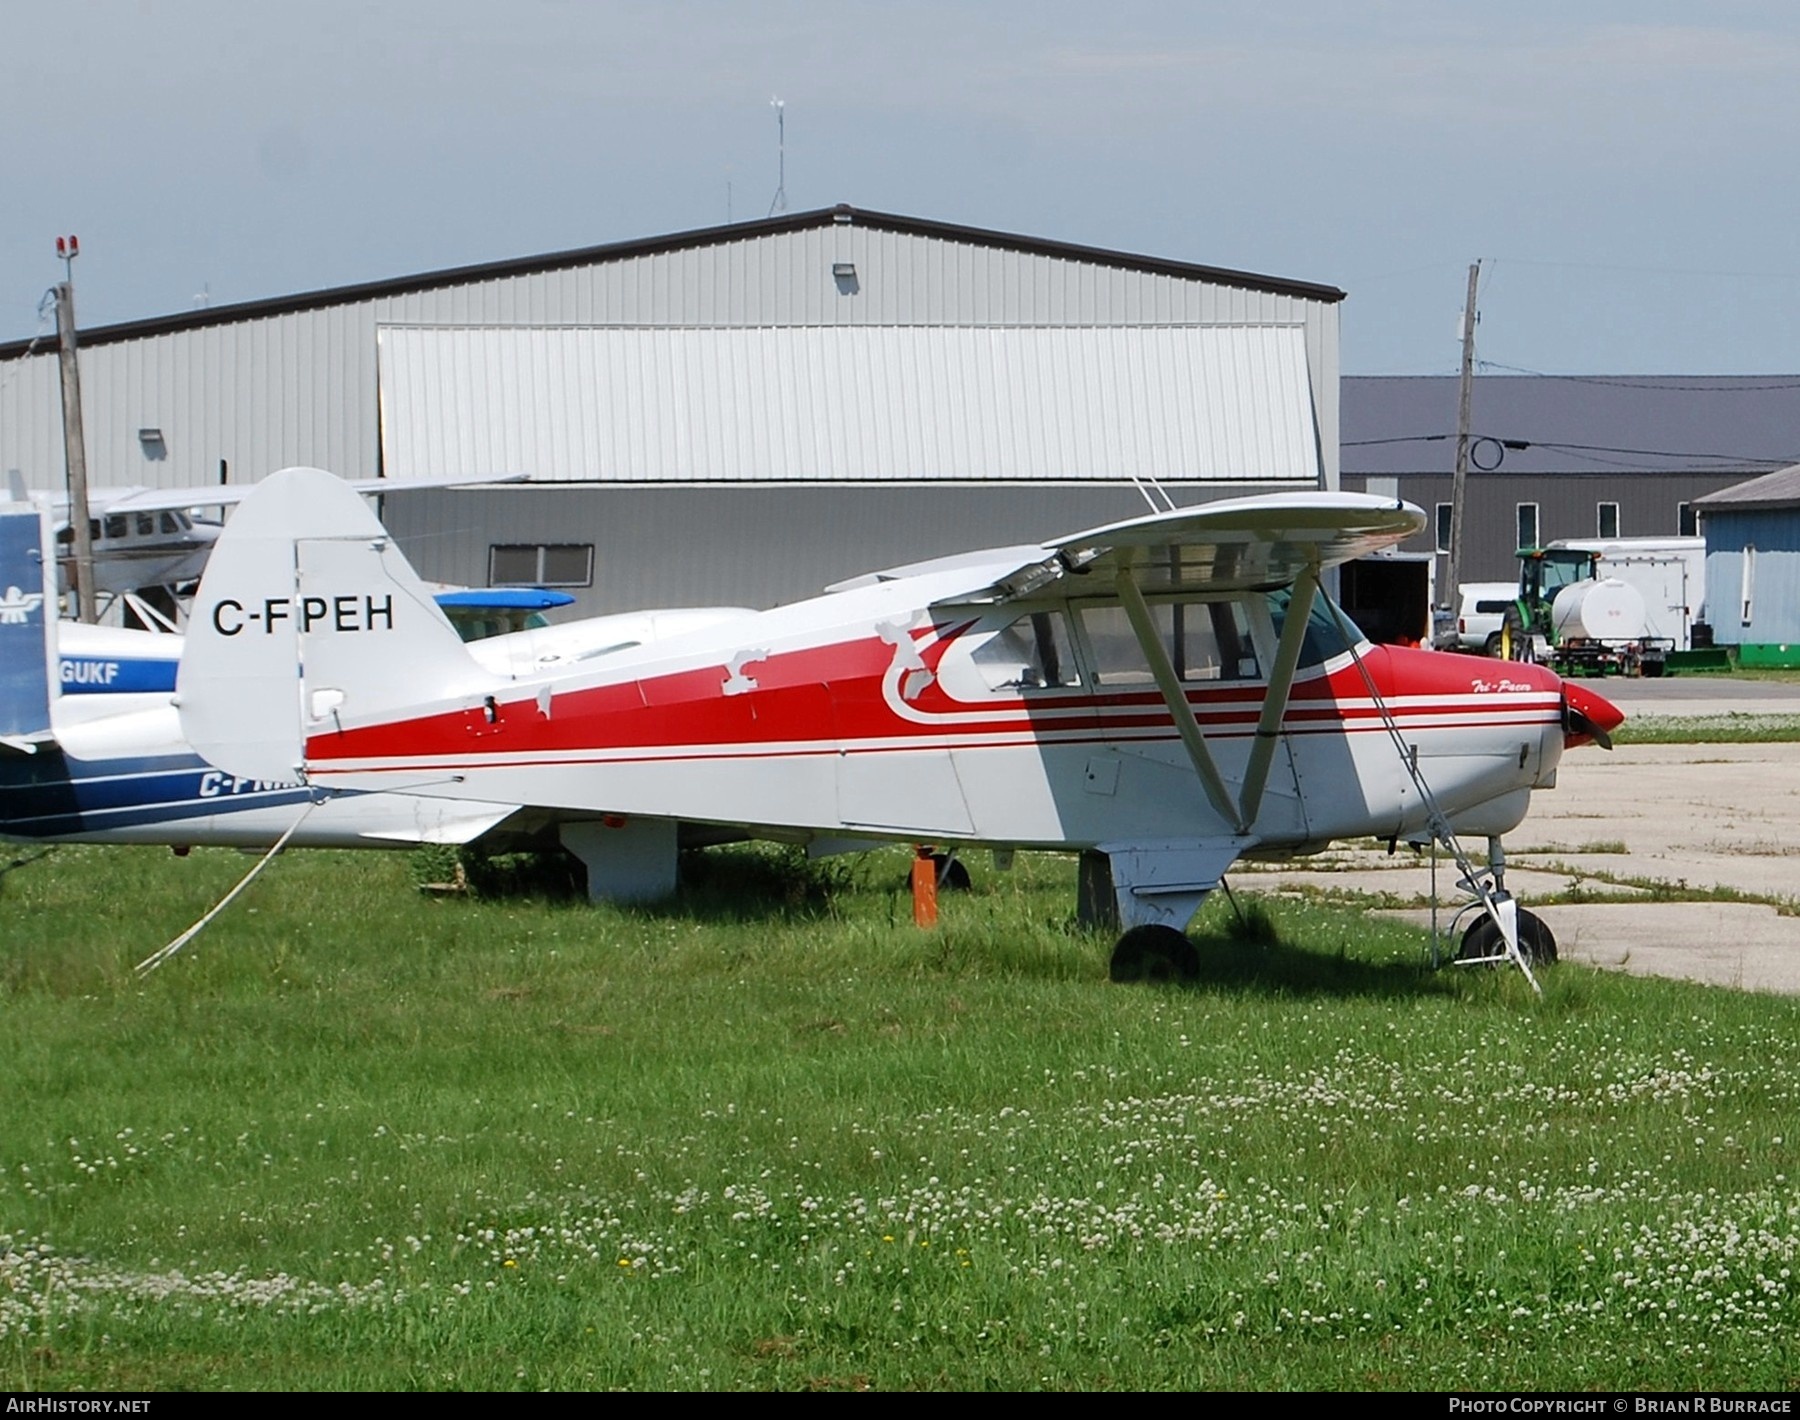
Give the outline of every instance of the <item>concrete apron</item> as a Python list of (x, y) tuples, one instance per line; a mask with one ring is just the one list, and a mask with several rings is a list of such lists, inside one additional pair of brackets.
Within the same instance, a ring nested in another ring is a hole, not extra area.
[[(1783, 916), (1768, 905), (1712, 901), (1642, 901), (1647, 890), (1617, 880), (1656, 882), (1659, 894), (1701, 893), (1714, 887), (1800, 903), (1800, 743), (1761, 745), (1651, 745), (1572, 751), (1562, 762), (1557, 790), (1535, 794), (1530, 817), (1508, 840), (1510, 889), (1552, 927), (1564, 960), (1751, 990), (1800, 993), (1800, 917)], [(1416, 902), (1429, 900), (1429, 871), (1423, 859), (1366, 850), (1347, 850), (1279, 869), (1242, 864), (1231, 880), (1255, 890), (1310, 889)], [(1534, 901), (1573, 889), (1617, 901), (1541, 906)], [(1439, 857), (1440, 902), (1456, 907), (1454, 864)], [(1402, 909), (1393, 915), (1427, 926), (1428, 909)], [(1479, 863), (1485, 856), (1485, 843), (1475, 839), (1463, 845)]]

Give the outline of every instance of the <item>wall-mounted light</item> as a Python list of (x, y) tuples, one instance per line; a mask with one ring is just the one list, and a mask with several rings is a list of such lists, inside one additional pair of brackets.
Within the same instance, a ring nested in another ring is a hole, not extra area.
[(855, 263), (848, 261), (833, 262), (832, 274), (840, 294), (855, 294), (859, 289), (859, 281)]
[(158, 427), (140, 427), (136, 433), (141, 449), (145, 457), (152, 460), (160, 460), (166, 457), (167, 449), (163, 431)]

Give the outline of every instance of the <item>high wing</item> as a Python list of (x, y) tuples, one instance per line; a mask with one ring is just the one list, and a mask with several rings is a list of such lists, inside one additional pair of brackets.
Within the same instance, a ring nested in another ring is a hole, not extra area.
[(1271, 590), (1292, 584), (1305, 572), (1318, 572), (1393, 545), (1422, 530), (1427, 519), (1420, 509), (1397, 500), (1357, 494), (1292, 493), (1224, 501), (1115, 523), (1045, 543), (1047, 555), (997, 578), (993, 590), (1002, 597), (1023, 596), (1065, 575), (1081, 578), (1080, 587), (1067, 589), (1079, 596), (1115, 596), (1122, 576), (1128, 576), (1144, 594), (1185, 591), (1221, 593)]
[(1292, 584), (1304, 571), (1318, 572), (1393, 545), (1423, 530), (1427, 517), (1418, 507), (1392, 499), (1353, 493), (1287, 493), (1218, 502), (1134, 518), (1045, 542), (960, 554), (891, 568), (835, 583), (825, 590), (837, 592), (915, 578), (963, 573), (967, 580), (957, 594), (969, 600), (1005, 601), (1032, 594), (1067, 576), (1082, 580), (1064, 589), (1075, 596), (1115, 596), (1121, 572), (1127, 572), (1142, 592), (1152, 595), (1174, 591), (1231, 593), (1275, 589)]

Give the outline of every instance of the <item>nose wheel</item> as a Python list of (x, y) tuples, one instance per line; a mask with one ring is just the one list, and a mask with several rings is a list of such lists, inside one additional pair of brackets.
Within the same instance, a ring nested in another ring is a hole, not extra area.
[(1199, 956), (1194, 944), (1179, 930), (1160, 924), (1148, 924), (1131, 928), (1121, 936), (1114, 949), (1110, 964), (1110, 980), (1122, 983), (1153, 982), (1183, 982), (1197, 979), (1199, 972)]
[[(1511, 962), (1521, 967), (1536, 989), (1534, 970), (1554, 964), (1559, 957), (1554, 934), (1541, 917), (1520, 907), (1505, 886), (1505, 853), (1500, 837), (1488, 838), (1488, 878), (1482, 881), (1464, 859), (1465, 873), (1458, 885), (1473, 898), (1453, 916), (1449, 931), (1453, 935), (1459, 922), (1471, 917), (1452, 960), (1456, 965), (1497, 965)], [(1512, 955), (1500, 924), (1502, 918), (1512, 921), (1518, 947), (1517, 956)], [(1438, 942), (1434, 917), (1434, 963)]]
[[(1517, 914), (1517, 932), (1520, 951), (1528, 965), (1534, 968), (1552, 965), (1558, 960), (1557, 942), (1549, 926), (1538, 915), (1520, 908)], [(1483, 916), (1472, 923), (1462, 937), (1456, 960), (1460, 963), (1498, 963), (1507, 960), (1503, 936), (1491, 917)]]

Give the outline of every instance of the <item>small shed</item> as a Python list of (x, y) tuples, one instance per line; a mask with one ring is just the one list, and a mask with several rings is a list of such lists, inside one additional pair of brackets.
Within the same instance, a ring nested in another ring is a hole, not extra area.
[(1707, 616), (1716, 644), (1736, 646), (1740, 664), (1756, 666), (1800, 666), (1800, 463), (1695, 499), (1706, 547)]

